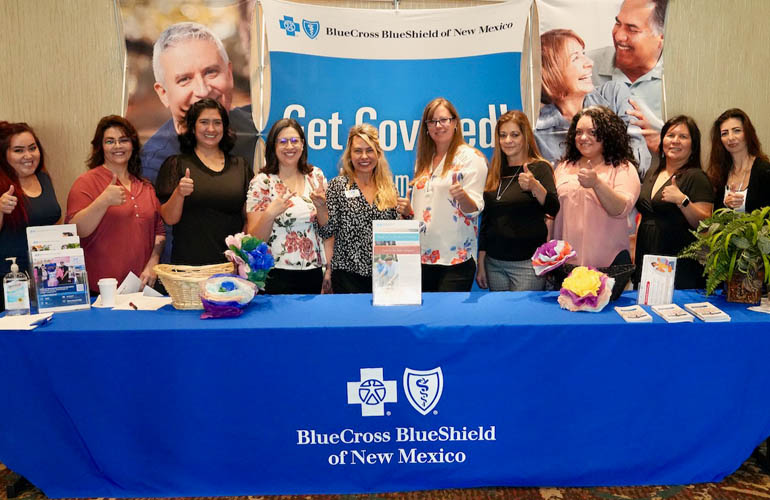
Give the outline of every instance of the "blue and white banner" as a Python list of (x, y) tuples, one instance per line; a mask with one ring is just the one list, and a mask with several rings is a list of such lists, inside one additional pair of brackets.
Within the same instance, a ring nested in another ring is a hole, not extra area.
[(265, 96), (264, 108), (269, 108), (268, 129), (278, 118), (289, 117), (296, 118), (305, 130), (310, 163), (322, 168), (327, 177), (335, 177), (350, 127), (366, 121), (379, 128), (381, 143), (402, 192), (408, 178), (412, 176), (421, 116), (424, 106), (433, 98), (442, 96), (453, 102), (462, 118), (463, 133), (467, 142), (490, 156), (494, 142), (493, 135), (496, 119), (509, 109), (521, 109), (520, 68), (525, 29), (531, 0), (517, 0), (481, 7), (428, 10), (374, 10), (321, 7), (274, 0), (261, 0), (269, 50), (270, 94)]

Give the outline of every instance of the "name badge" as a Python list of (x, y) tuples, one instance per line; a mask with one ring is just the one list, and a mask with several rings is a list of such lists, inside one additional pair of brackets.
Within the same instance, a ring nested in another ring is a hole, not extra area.
[(348, 198), (352, 198), (359, 197), (361, 192), (357, 189), (351, 189), (345, 191), (345, 197)]

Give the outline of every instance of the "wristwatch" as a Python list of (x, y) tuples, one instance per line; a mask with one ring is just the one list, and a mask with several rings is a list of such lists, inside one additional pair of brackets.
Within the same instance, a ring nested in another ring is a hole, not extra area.
[(680, 205), (682, 208), (686, 207), (690, 204), (690, 200), (689, 197), (685, 196), (685, 198)]

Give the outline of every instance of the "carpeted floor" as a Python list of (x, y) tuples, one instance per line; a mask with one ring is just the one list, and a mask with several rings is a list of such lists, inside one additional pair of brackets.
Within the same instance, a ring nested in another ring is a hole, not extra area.
[[(744, 463), (739, 470), (719, 483), (709, 483), (681, 486), (572, 488), (483, 488), (355, 495), (256, 496), (242, 497), (231, 497), (241, 500), (303, 500), (307, 499), (328, 500), (481, 500), (503, 499), (524, 500), (751, 500), (770, 499), (770, 476), (762, 469), (759, 457), (753, 456)], [(15, 474), (0, 464), (0, 499), (6, 499), (6, 487), (16, 478)], [(22, 493), (16, 498), (20, 500), (42, 500), (48, 498), (36, 488)]]

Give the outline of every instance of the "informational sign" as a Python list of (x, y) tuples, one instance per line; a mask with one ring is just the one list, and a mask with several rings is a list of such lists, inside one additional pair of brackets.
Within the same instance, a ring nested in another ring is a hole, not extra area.
[(421, 256), (419, 234), (419, 221), (405, 220), (374, 220), (373, 225), (373, 260), (372, 264), (373, 300), (373, 305), (405, 305), (412, 304), (419, 305), (421, 301)]
[(520, 73), (523, 42), (531, 0), (515, 0), (498, 4), (466, 8), (377, 10), (334, 8), (270, 0), (262, 0), (271, 79), (263, 108), (269, 108), (268, 127), (280, 118), (295, 118), (304, 127), (310, 163), (322, 168), (328, 178), (336, 176), (350, 126), (366, 122), (378, 127), (381, 144), (386, 153), (400, 192), (404, 193), (407, 180), (412, 176), (419, 133), (426, 133), (421, 118), (424, 107), (433, 98), (441, 96), (452, 102), (458, 110), (465, 140), (490, 156), (494, 142), (494, 127), (499, 116), (510, 109), (521, 109)]

